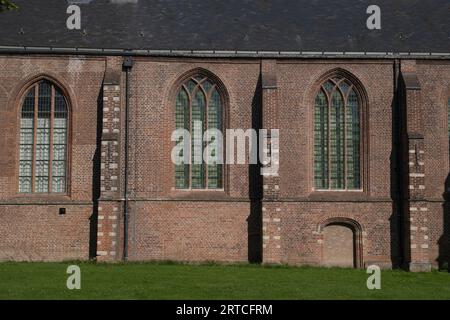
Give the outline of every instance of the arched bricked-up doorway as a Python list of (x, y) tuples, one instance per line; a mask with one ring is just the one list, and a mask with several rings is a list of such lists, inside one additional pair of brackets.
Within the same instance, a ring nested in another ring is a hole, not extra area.
[(322, 247), (322, 259), (321, 264), (328, 267), (339, 267), (362, 268), (363, 264), (362, 257), (362, 245), (361, 234), (362, 234), (360, 225), (354, 220), (342, 218), (328, 219), (326, 222), (319, 226), (322, 239), (321, 243)]

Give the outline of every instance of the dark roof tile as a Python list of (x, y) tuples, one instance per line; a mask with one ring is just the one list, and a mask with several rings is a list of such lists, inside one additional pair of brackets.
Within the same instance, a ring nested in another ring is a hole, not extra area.
[[(173, 50), (223, 50), (266, 51), (391, 52), (450, 52), (450, 0), (376, 0), (382, 11), (382, 29), (371, 31), (366, 28), (366, 9), (374, 1), (356, 0), (205, 0), (76, 0), (71, 1), (55, 0), (16, 0), (19, 10), (0, 13), (0, 46), (27, 46)], [(69, 3), (79, 3), (82, 11), (82, 30), (69, 31), (66, 27), (66, 10)]]

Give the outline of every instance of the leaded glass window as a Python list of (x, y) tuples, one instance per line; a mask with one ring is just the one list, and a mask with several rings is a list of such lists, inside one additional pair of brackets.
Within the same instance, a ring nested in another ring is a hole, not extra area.
[(68, 112), (66, 100), (60, 89), (47, 80), (43, 80), (32, 86), (27, 92), (23, 101), (21, 113), (20, 144), (19, 183), (19, 193), (67, 193), (67, 154)]
[(350, 82), (343, 78), (335, 77), (325, 82), (321, 87), (315, 98), (314, 117), (314, 180), (315, 188), (319, 190), (356, 190), (361, 188), (360, 167), (360, 109), (358, 96), (354, 87)]
[[(219, 189), (223, 188), (223, 163), (207, 164), (203, 160), (201, 164), (194, 161), (194, 154), (203, 154), (207, 143), (202, 142), (204, 133), (207, 129), (217, 129), (222, 131), (223, 116), (222, 101), (217, 85), (205, 76), (199, 74), (190, 78), (182, 84), (177, 95), (176, 101), (175, 124), (177, 129), (182, 128), (188, 130), (191, 134), (191, 164), (181, 164), (175, 166), (175, 181), (176, 189)], [(194, 130), (194, 123), (201, 123), (200, 130)], [(194, 148), (201, 148), (201, 150), (194, 150)]]

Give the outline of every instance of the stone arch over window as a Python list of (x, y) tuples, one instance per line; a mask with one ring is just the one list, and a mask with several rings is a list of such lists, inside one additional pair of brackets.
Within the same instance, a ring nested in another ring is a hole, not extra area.
[[(182, 77), (177, 86), (177, 90), (175, 96), (175, 113), (174, 117), (175, 129), (184, 129), (190, 132), (191, 137), (190, 146), (190, 155), (191, 163), (186, 163), (175, 165), (175, 189), (183, 190), (219, 190), (224, 189), (224, 169), (223, 161), (206, 164), (203, 158), (200, 164), (194, 160), (195, 153), (203, 155), (207, 144), (206, 142), (200, 143), (206, 130), (215, 129), (223, 133), (225, 128), (226, 106), (228, 102), (226, 91), (223, 84), (218, 77), (206, 70), (202, 69), (196, 69), (186, 74)], [(210, 150), (211, 156), (225, 159), (225, 143), (223, 140), (223, 148), (220, 155), (215, 153), (220, 152), (214, 149)], [(195, 128), (195, 124), (200, 124)]]
[(360, 225), (354, 220), (346, 218), (331, 218), (319, 225), (319, 233), (322, 238), (322, 265), (329, 266), (363, 268), (363, 261), (362, 254), (363, 250), (362, 245), (362, 230)]
[(19, 193), (26, 194), (68, 194), (68, 153), (69, 131), (69, 110), (68, 97), (57, 83), (45, 77), (40, 77), (30, 85), (26, 89), (21, 100), (20, 117), (19, 162), (18, 185)]
[(320, 83), (315, 93), (314, 108), (314, 156), (314, 189), (319, 190), (363, 190), (363, 114), (366, 103), (366, 96), (359, 81), (349, 73), (343, 70), (338, 69), (330, 72), (321, 78)]

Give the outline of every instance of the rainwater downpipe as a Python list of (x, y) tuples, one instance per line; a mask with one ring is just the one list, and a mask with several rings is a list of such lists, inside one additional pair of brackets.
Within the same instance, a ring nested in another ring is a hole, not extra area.
[(124, 138), (125, 142), (124, 153), (124, 190), (123, 194), (124, 208), (123, 206), (124, 214), (124, 235), (123, 260), (126, 261), (128, 260), (128, 256), (129, 220), (129, 207), (128, 200), (129, 196), (128, 192), (129, 158), (129, 77), (130, 77), (129, 73), (133, 66), (133, 61), (131, 56), (125, 56), (123, 63), (123, 67), (126, 73), (125, 74), (126, 78), (125, 83), (125, 129)]

